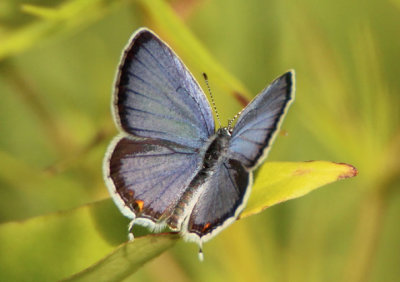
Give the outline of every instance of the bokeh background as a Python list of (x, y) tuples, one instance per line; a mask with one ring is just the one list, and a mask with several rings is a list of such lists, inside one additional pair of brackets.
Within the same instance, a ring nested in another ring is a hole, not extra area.
[[(237, 222), (204, 246), (205, 262), (198, 262), (196, 245), (181, 242), (144, 266), (124, 281), (397, 281), (400, 276), (400, 43), (400, 0), (373, 1), (259, 0), (122, 1), (88, 0), (40, 1), (2, 0), (0, 7), (0, 228), (31, 218), (68, 210), (109, 197), (101, 174), (101, 164), (107, 145), (116, 131), (110, 113), (111, 91), (116, 68), (123, 48), (134, 30), (143, 25), (153, 29), (176, 50), (204, 87), (200, 73), (207, 72), (222, 120), (230, 118), (242, 107), (237, 92), (250, 99), (275, 78), (291, 68), (296, 70), (297, 88), (296, 97), (268, 159), (282, 161), (326, 160), (350, 163), (358, 168), (360, 174), (355, 178), (332, 184), (308, 195), (270, 208), (260, 214)], [(0, 280), (12, 281), (17, 272), (20, 279), (41, 281), (58, 279), (61, 272), (53, 271), (66, 256), (71, 261), (80, 259), (79, 244), (65, 244), (62, 230), (48, 230), (59, 233), (59, 244), (50, 247), (60, 251), (60, 260), (48, 260), (44, 266), (31, 269), (30, 253), (36, 251), (32, 245), (18, 246), (18, 253), (0, 251)], [(30, 242), (37, 235), (36, 245), (41, 243), (39, 234), (21, 234), (24, 242)], [(3, 239), (0, 243), (0, 250), (11, 249)], [(112, 231), (125, 236), (126, 228)], [(115, 219), (126, 222), (116, 211)]]

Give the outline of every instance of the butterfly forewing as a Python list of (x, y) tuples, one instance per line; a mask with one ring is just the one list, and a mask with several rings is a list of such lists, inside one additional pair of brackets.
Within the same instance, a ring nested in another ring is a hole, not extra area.
[(290, 103), (293, 99), (293, 87), (294, 73), (290, 71), (278, 78), (269, 86), (260, 93), (242, 112), (233, 130), (231, 142), (229, 150), (232, 158), (239, 160), (246, 168), (252, 169), (258, 165), (265, 157), (271, 143)]
[(199, 148), (214, 132), (214, 122), (209, 104), (203, 92), (191, 74), (172, 50), (155, 35), (147, 29), (142, 29), (135, 34), (130, 44), (125, 51), (117, 78), (115, 100), (115, 111), (117, 122), (124, 131), (135, 136), (146, 137), (165, 140), (193, 148)]

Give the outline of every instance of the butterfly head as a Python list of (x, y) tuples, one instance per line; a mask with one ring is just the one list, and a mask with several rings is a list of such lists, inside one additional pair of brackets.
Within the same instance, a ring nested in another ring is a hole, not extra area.
[(230, 137), (232, 133), (232, 129), (228, 127), (220, 127), (217, 131), (216, 135), (222, 137)]

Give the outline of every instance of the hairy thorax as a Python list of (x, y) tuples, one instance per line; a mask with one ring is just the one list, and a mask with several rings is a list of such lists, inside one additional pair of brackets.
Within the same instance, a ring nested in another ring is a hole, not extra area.
[(212, 138), (212, 141), (207, 148), (204, 156), (203, 169), (198, 173), (205, 173), (207, 174), (212, 173), (213, 169), (217, 164), (217, 163), (223, 159), (226, 154), (231, 136), (229, 132), (226, 128), (220, 128)]

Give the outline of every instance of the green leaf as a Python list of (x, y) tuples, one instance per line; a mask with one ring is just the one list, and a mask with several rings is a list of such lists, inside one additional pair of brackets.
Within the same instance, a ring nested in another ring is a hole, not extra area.
[(175, 244), (179, 237), (178, 234), (172, 233), (161, 233), (159, 234), (149, 235), (138, 238), (133, 241), (125, 243), (120, 246), (109, 255), (91, 267), (65, 280), (67, 281), (120, 281), (129, 276), (141, 267), (145, 263), (163, 252)]
[(110, 199), (67, 211), (45, 215), (22, 221), (9, 222), (0, 225), (0, 254), (0, 265), (1, 281), (29, 281), (34, 277), (36, 281), (55, 281), (67, 277), (88, 267), (102, 258), (122, 243), (127, 240), (127, 220), (123, 218)]
[(356, 168), (348, 164), (323, 161), (312, 161), (308, 162), (266, 162), (259, 170), (247, 205), (241, 216), (241, 218), (258, 213), (270, 206), (295, 198), (302, 196), (322, 186), (336, 181), (342, 179), (356, 176), (357, 172)]
[(69, 277), (75, 273), (80, 273), (70, 279), (82, 281), (112, 281), (120, 279), (131, 274), (147, 261), (155, 257), (173, 245), (179, 237), (174, 233), (167, 234), (149, 235), (138, 237), (132, 242), (124, 243), (127, 239), (127, 232), (128, 220), (121, 215), (111, 199), (101, 201), (80, 207), (69, 211), (40, 216), (23, 221), (8, 222), (0, 225), (0, 254), (7, 254), (0, 257), (0, 278), (5, 281), (27, 281), (34, 277), (38, 281), (54, 281)]

